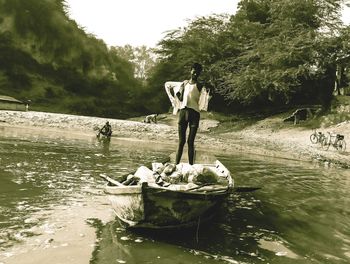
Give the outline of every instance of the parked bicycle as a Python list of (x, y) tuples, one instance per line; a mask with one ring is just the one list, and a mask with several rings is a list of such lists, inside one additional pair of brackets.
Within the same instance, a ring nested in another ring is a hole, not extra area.
[(323, 140), (321, 144), (322, 144), (322, 147), (324, 150), (328, 150), (331, 145), (340, 152), (344, 152), (346, 149), (346, 143), (344, 139), (344, 135), (327, 132), (328, 134)]
[(327, 136), (322, 132), (314, 130), (314, 132), (310, 135), (310, 139), (311, 143), (315, 144), (318, 143), (322, 143), (323, 139)]

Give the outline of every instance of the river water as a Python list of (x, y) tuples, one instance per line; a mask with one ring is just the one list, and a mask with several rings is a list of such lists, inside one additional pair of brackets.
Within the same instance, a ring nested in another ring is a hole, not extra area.
[(113, 177), (125, 174), (151, 162), (164, 160), (174, 147), (138, 142), (129, 142), (112, 138), (110, 143), (99, 142), (93, 138), (38, 135), (34, 132), (3, 128), (0, 132), (0, 263), (84, 263), (101, 264), (106, 263), (350, 263), (350, 174), (347, 169), (327, 168), (320, 164), (309, 163), (252, 156), (220, 154), (216, 157), (232, 172), (236, 186), (262, 187), (254, 192), (233, 193), (224, 204), (217, 215), (209, 224), (200, 225), (199, 229), (173, 233), (138, 233), (125, 230), (115, 221), (107, 200), (103, 193), (103, 180), (98, 176), (103, 173)]

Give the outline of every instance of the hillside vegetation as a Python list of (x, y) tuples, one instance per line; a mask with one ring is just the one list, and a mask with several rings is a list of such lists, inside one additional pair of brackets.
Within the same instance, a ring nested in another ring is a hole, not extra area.
[(0, 94), (10, 95), (22, 100), (31, 100), (34, 107), (44, 110), (102, 116), (126, 117), (139, 110), (133, 108), (137, 95), (137, 91), (141, 86), (138, 80), (134, 78), (132, 64), (107, 48), (105, 43), (91, 35), (87, 34), (72, 20), (68, 18), (63, 0), (0, 0)]

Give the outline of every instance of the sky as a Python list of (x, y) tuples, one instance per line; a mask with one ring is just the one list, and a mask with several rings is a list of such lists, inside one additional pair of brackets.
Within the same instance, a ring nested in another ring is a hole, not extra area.
[[(235, 14), (239, 0), (174, 0), (170, 1), (164, 0), (66, 0), (68, 7), (70, 18), (75, 20), (86, 32), (94, 35), (98, 38), (103, 40), (108, 46), (123, 46), (127, 44), (134, 46), (138, 46), (145, 45), (149, 47), (155, 47), (158, 41), (162, 39), (168, 30), (173, 30), (187, 25), (189, 20), (195, 19), (196, 17), (205, 16), (215, 13), (222, 13)], [(343, 14), (343, 20), (346, 24), (350, 24), (350, 8), (346, 8)]]
[(187, 19), (191, 20), (201, 16), (206, 16), (215, 13), (222, 13), (235, 14), (238, 0), (174, 0), (170, 1), (164, 0), (66, 0), (68, 7), (70, 18), (75, 20), (86, 32), (94, 35), (98, 38), (103, 40), (109, 46), (123, 46), (127, 44), (134, 46), (138, 46), (145, 45), (149, 47), (155, 47), (157, 42), (161, 40), (165, 35), (165, 31), (176, 29), (187, 25)]

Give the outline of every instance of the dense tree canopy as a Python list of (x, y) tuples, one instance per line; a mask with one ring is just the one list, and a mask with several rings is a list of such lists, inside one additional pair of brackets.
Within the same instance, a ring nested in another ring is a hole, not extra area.
[(185, 68), (193, 61), (197, 61), (203, 64), (205, 68), (203, 78), (207, 84), (215, 88), (216, 100), (222, 96), (231, 108), (240, 107), (257, 108), (268, 105), (277, 106), (303, 104), (327, 104), (331, 97), (334, 86), (335, 72), (338, 57), (349, 55), (348, 45), (349, 31), (340, 21), (341, 1), (333, 0), (292, 0), (288, 1), (280, 0), (240, 0), (237, 13), (233, 16), (217, 15), (199, 18), (189, 23), (187, 27), (171, 31), (159, 44), (159, 53), (161, 58), (149, 82), (158, 87), (167, 79), (181, 80), (187, 77)]

